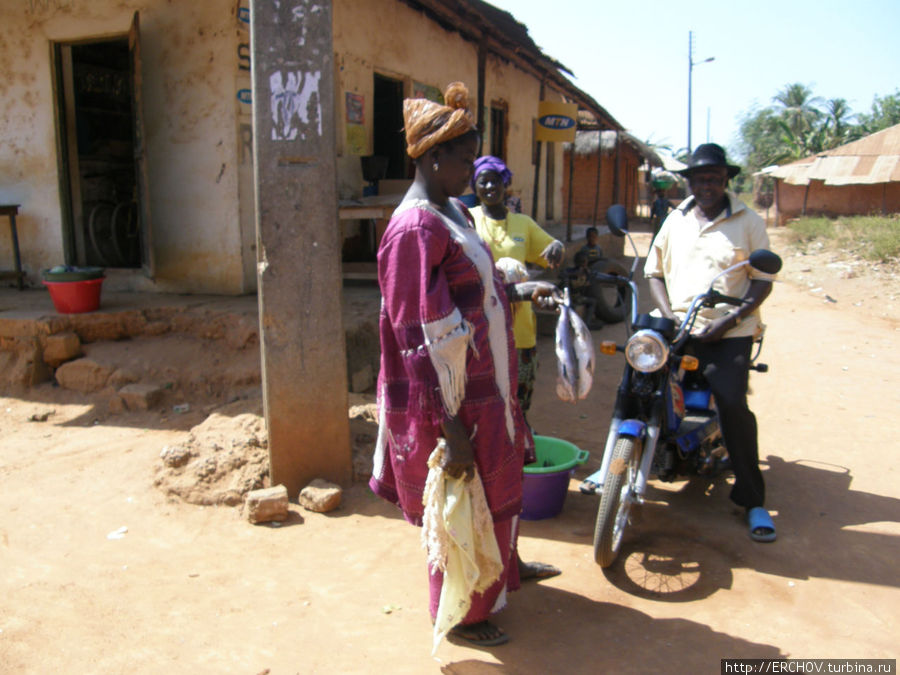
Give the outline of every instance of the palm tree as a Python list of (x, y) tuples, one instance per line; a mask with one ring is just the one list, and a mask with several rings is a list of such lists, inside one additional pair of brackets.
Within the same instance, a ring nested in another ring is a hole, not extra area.
[(792, 135), (799, 137), (810, 131), (822, 114), (818, 107), (821, 103), (821, 99), (814, 96), (811, 88), (798, 82), (787, 85), (773, 97), (773, 101), (781, 105), (780, 116), (791, 131)]
[(825, 130), (824, 149), (829, 149), (837, 147), (851, 140), (852, 124), (853, 115), (846, 100), (842, 98), (835, 98), (826, 101), (824, 126)]

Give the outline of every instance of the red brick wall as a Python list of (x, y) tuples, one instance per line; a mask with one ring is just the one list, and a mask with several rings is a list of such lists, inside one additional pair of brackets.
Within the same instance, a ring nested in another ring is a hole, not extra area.
[[(603, 223), (607, 209), (613, 202), (615, 154), (602, 155), (599, 189), (597, 185), (597, 155), (575, 155), (572, 203), (572, 223), (590, 223), (593, 217), (596, 195), (599, 191), (599, 200), (597, 204), (597, 223)], [(624, 204), (630, 214), (634, 214), (638, 197), (638, 169), (640, 159), (629, 145), (620, 149), (618, 193), (618, 202)], [(564, 154), (564, 169), (562, 190), (563, 220), (568, 222), (569, 177), (569, 152)]]
[[(806, 206), (807, 215), (824, 215), (830, 217), (842, 215), (862, 215), (900, 212), (900, 184), (895, 183), (867, 185), (827, 186), (822, 182), (815, 180), (810, 183)], [(783, 225), (789, 219), (800, 217), (807, 186), (801, 185), (790, 185), (779, 179), (777, 187), (778, 224)]]

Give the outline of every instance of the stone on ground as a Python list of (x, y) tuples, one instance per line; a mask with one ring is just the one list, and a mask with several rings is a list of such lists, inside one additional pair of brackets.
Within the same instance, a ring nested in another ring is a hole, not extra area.
[(338, 485), (322, 479), (314, 479), (311, 483), (304, 488), (300, 493), (298, 499), (299, 504), (306, 509), (315, 512), (326, 513), (339, 507), (341, 502), (342, 494), (342, 489)]
[(250, 523), (258, 523), (287, 520), (288, 514), (288, 495), (287, 488), (283, 485), (250, 491), (247, 495), (245, 505), (246, 513)]

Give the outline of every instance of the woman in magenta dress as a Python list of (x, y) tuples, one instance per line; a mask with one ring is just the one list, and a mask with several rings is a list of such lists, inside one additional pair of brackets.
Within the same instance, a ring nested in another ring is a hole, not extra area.
[[(445, 106), (425, 99), (407, 99), (403, 106), (408, 153), (416, 162), (416, 177), (383, 234), (378, 254), (378, 274), (383, 300), (380, 316), (381, 366), (378, 382), (379, 428), (371, 487), (376, 494), (398, 505), (407, 521), (421, 525), (423, 510), (422, 497), (428, 470), (426, 462), (441, 437), (448, 443), (442, 467), (451, 476), (471, 475), (477, 465), (505, 569), (498, 581), (483, 594), (474, 594), (469, 612), (453, 633), (480, 646), (506, 643), (508, 636), (487, 618), (506, 604), (506, 591), (520, 587), (516, 551), (518, 516), (521, 509), (523, 463), (526, 451), (533, 452), (533, 442), (516, 399), (516, 361), (508, 296), (539, 301), (552, 293), (552, 285), (540, 281), (505, 286), (465, 207), (455, 197), (463, 193), (471, 177), (479, 139), (474, 121), (467, 109), (467, 91), (460, 82), (448, 86)], [(429, 572), (432, 619), (436, 615), (443, 578)]]

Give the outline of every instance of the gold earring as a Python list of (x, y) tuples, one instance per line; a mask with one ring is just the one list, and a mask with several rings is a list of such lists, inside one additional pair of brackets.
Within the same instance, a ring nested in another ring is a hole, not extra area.
[(434, 161), (432, 167), (434, 173), (435, 171), (435, 173), (439, 171), (439, 165), (437, 161)]

